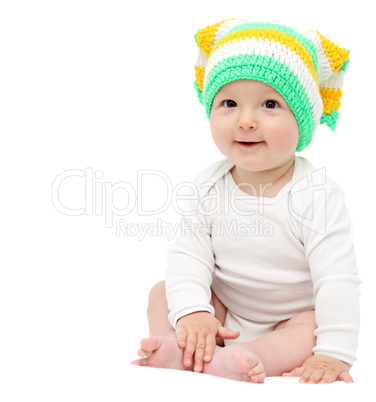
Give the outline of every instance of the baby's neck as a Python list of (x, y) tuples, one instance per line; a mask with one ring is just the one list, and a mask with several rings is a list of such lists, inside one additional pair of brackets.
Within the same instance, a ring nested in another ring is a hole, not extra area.
[(235, 182), (243, 192), (253, 196), (271, 198), (276, 197), (280, 190), (290, 181), (291, 181), (294, 169), (295, 157), (291, 161), (279, 167), (273, 169), (256, 172), (248, 171), (235, 166), (230, 171)]

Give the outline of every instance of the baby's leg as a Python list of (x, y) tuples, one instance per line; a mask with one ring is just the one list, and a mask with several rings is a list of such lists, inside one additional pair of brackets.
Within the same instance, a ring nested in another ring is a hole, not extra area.
[(306, 311), (278, 324), (273, 331), (251, 342), (253, 350), (260, 356), (264, 365), (267, 376), (279, 376), (302, 365), (309, 357), (313, 355), (312, 349), (316, 346), (316, 337), (313, 333), (317, 327), (316, 322), (315, 311)]
[[(304, 312), (297, 315), (288, 320), (279, 323), (276, 327), (273, 332), (269, 333), (254, 342), (260, 341), (256, 345), (263, 357), (263, 362), (268, 376), (279, 376), (286, 372), (290, 371), (297, 367), (301, 366), (307, 359), (313, 355), (312, 351), (316, 344), (316, 337), (313, 332), (317, 329), (315, 315), (315, 310)], [(265, 353), (264, 349), (268, 350), (268, 344), (272, 344), (275, 350), (275, 355)]]
[(312, 350), (316, 343), (314, 332), (316, 328), (315, 316), (314, 311), (299, 314), (289, 319), (278, 324), (273, 331), (262, 336), (254, 341), (247, 343), (232, 344), (222, 349), (215, 354), (212, 361), (204, 366), (204, 372), (210, 374), (218, 376), (242, 381), (263, 382), (265, 376), (279, 376), (303, 364), (312, 354)]
[[(138, 352), (138, 355), (143, 358), (132, 362), (135, 365), (146, 365), (154, 367), (159, 367), (189, 370), (193, 370), (193, 363), (191, 367), (183, 366), (183, 349), (179, 348), (176, 340), (175, 329), (169, 324), (168, 317), (169, 312), (166, 298), (165, 281), (160, 281), (150, 290), (147, 313), (150, 338), (146, 338), (141, 341), (141, 348)], [(211, 303), (215, 310), (215, 317), (224, 325), (227, 309), (213, 293)]]
[[(223, 327), (225, 322), (227, 312), (227, 308), (226, 307), (220, 300), (212, 290), (212, 292), (211, 304), (214, 308), (215, 312), (215, 318), (220, 322)], [(217, 345), (222, 346), (224, 346), (224, 341), (222, 338), (218, 337), (217, 336), (216, 341)]]
[(147, 311), (147, 316), (149, 327), (149, 332), (150, 336), (161, 336), (174, 339), (176, 338), (174, 329), (171, 325), (168, 320), (168, 316), (169, 312), (166, 297), (165, 282), (161, 281), (154, 285), (150, 291), (149, 295)]

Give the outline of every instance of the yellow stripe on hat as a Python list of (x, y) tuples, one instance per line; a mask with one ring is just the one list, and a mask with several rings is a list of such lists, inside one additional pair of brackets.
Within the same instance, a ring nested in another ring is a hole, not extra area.
[(211, 51), (213, 54), (219, 47), (228, 42), (243, 40), (247, 38), (251, 38), (260, 39), (258, 38), (277, 41), (284, 45), (289, 49), (294, 52), (300, 57), (307, 67), (318, 85), (317, 73), (310, 53), (299, 40), (283, 32), (277, 31), (274, 29), (267, 29), (260, 28), (256, 29), (246, 29), (234, 32), (227, 35), (216, 44)]
[(196, 33), (196, 40), (199, 47), (204, 53), (208, 58), (215, 40), (218, 28), (226, 21), (222, 21), (218, 23), (207, 27), (200, 30)]
[(320, 36), (322, 47), (328, 59), (331, 66), (332, 71), (335, 73), (340, 70), (344, 63), (348, 60), (350, 53), (347, 49), (340, 47), (326, 38), (318, 32), (316, 31), (319, 36)]
[(323, 102), (324, 110), (324, 114), (329, 115), (331, 115), (332, 110), (333, 111), (338, 111), (338, 110), (340, 106), (340, 100), (342, 96), (342, 90), (340, 89), (328, 88), (321, 88), (320, 91)]
[(199, 89), (202, 91), (204, 87), (204, 81), (205, 67), (202, 67), (195, 65), (195, 75), (198, 88)]

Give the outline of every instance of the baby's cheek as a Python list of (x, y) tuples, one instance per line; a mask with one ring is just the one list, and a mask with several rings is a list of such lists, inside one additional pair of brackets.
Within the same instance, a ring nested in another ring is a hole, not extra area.
[(226, 146), (226, 142), (228, 144), (229, 136), (223, 126), (222, 126), (218, 124), (213, 124), (211, 125), (212, 137), (217, 147), (220, 149)]
[(299, 131), (297, 125), (293, 124), (284, 123), (286, 124), (281, 123), (277, 128), (276, 126), (275, 135), (275, 140), (279, 143), (282, 148), (288, 149), (290, 148), (295, 150), (299, 139)]
[(219, 151), (225, 156), (226, 156), (229, 154), (230, 150), (230, 146), (228, 142), (228, 138), (227, 138), (224, 136), (215, 136), (217, 137), (213, 137), (215, 144)]

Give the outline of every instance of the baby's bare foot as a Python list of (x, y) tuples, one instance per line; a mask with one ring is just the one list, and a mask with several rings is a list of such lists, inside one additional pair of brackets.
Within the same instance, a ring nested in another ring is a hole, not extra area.
[(153, 336), (152, 337), (146, 338), (141, 341), (141, 349), (136, 353), (143, 358), (131, 362), (132, 365), (147, 366), (159, 368), (163, 368), (183, 370), (189, 370), (193, 367), (185, 367), (183, 364), (183, 349), (179, 348), (175, 339)]
[(241, 344), (233, 344), (223, 348), (215, 353), (211, 362), (204, 365), (204, 373), (235, 380), (257, 383), (263, 383), (266, 375), (263, 365), (258, 355), (253, 352), (245, 346)]

